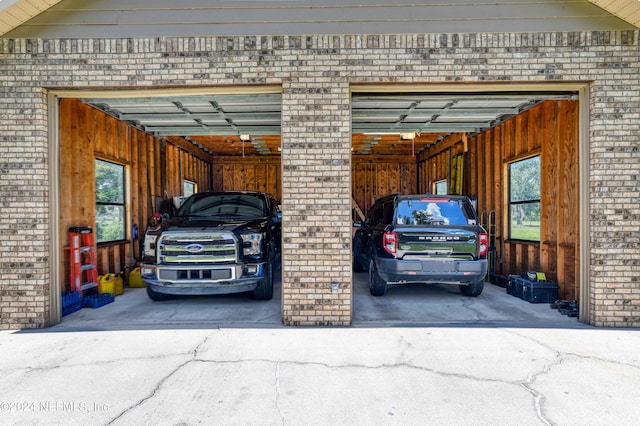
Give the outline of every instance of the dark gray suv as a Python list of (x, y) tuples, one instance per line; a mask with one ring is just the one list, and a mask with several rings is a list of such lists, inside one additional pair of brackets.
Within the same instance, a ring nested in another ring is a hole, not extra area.
[(387, 285), (411, 283), (434, 283), (457, 284), (464, 295), (477, 296), (482, 293), (487, 269), (488, 235), (484, 228), (479, 225), (477, 215), (468, 197), (464, 196), (420, 194), (416, 195), (404, 195), (394, 194), (377, 199), (370, 209), (363, 223), (355, 222), (354, 226), (358, 228), (353, 238), (353, 266), (355, 273), (368, 270), (370, 293), (375, 296), (385, 295)]

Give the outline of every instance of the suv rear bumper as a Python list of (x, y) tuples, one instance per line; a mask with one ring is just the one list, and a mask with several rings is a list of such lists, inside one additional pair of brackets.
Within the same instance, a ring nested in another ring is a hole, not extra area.
[[(191, 266), (142, 265), (143, 272), (142, 279), (151, 290), (157, 293), (172, 295), (209, 295), (239, 293), (254, 290), (264, 277), (265, 263), (248, 265), (206, 266), (199, 265)], [(164, 279), (158, 277), (171, 276), (183, 276), (187, 274), (194, 275), (190, 271), (197, 271), (204, 269), (227, 273), (228, 278), (218, 279), (203, 279), (199, 278), (179, 279)], [(247, 274), (247, 266), (256, 268), (256, 273)]]
[(482, 259), (471, 261), (448, 259), (435, 260), (431, 259), (417, 260), (381, 259), (377, 259), (378, 273), (381, 278), (388, 284), (417, 283), (436, 283), (469, 284), (483, 280), (486, 275), (488, 267), (488, 263), (486, 259)]

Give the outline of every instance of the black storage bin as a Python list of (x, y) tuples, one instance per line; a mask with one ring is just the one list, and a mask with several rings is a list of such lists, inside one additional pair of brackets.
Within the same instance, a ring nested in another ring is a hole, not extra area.
[(522, 294), (521, 298), (531, 303), (555, 303), (558, 299), (558, 284), (554, 282), (544, 281), (533, 281), (522, 279)]
[(553, 303), (557, 300), (558, 290), (558, 283), (548, 281), (530, 280), (520, 275), (508, 275), (507, 293), (532, 303)]
[(522, 278), (518, 275), (507, 275), (507, 285), (506, 290), (507, 294), (509, 294), (522, 299), (522, 291), (523, 287), (522, 282)]

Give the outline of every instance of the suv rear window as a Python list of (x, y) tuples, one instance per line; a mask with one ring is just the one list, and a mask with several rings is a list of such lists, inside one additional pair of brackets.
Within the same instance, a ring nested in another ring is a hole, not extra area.
[(396, 221), (397, 224), (413, 225), (468, 225), (469, 221), (464, 212), (460, 202), (446, 199), (432, 199), (425, 198), (421, 199), (403, 200), (398, 203)]

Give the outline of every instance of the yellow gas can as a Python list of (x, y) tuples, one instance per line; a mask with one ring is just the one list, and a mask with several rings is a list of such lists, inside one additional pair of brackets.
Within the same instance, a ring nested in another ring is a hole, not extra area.
[(113, 277), (114, 283), (114, 294), (115, 296), (122, 295), (124, 291), (123, 277), (113, 275), (115, 276)]
[(98, 286), (98, 292), (101, 294), (108, 293), (113, 294), (115, 293), (114, 282), (112, 274), (106, 274), (99, 277)]
[(128, 280), (128, 284), (130, 288), (141, 288), (145, 287), (145, 284), (141, 277), (141, 272), (139, 267), (134, 268), (129, 274)]
[(98, 285), (98, 290), (100, 294), (106, 293), (110, 293), (115, 296), (123, 294), (123, 281), (121, 277), (119, 277), (112, 273), (108, 273), (100, 277)]

